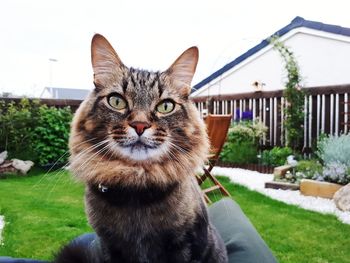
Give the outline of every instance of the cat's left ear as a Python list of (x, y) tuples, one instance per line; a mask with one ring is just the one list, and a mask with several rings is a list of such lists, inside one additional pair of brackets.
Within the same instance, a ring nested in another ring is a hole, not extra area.
[(198, 61), (199, 52), (197, 47), (191, 47), (181, 54), (166, 72), (172, 80), (172, 84), (178, 89), (181, 95), (188, 96), (191, 91), (191, 84), (196, 68)]
[(103, 85), (109, 81), (114, 81), (112, 80), (118, 79), (121, 69), (124, 66), (119, 57), (111, 45), (106, 38), (99, 34), (95, 34), (92, 40), (91, 47), (91, 58), (94, 74), (94, 80), (95, 84), (99, 85)]

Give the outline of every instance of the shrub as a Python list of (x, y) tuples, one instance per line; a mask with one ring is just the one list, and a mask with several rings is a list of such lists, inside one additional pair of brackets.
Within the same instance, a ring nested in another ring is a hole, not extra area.
[(248, 121), (244, 121), (233, 125), (229, 130), (228, 138), (228, 142), (236, 142), (249, 141), (253, 141), (254, 144), (258, 145), (258, 142), (266, 132), (267, 128), (263, 123), (258, 121), (254, 122)]
[(330, 135), (329, 137), (324, 137), (318, 142), (317, 147), (318, 149), (317, 154), (322, 161), (326, 165), (333, 162), (338, 162), (350, 167), (350, 134), (343, 134), (339, 136)]
[[(50, 108), (45, 105), (40, 106), (40, 102), (36, 100), (31, 101), (27, 99), (22, 99), (19, 103), (11, 102), (6, 104), (4, 101), (0, 101), (0, 151), (7, 150), (9, 154), (9, 158), (17, 158), (25, 160), (31, 160), (42, 165), (55, 161), (66, 152), (68, 142), (69, 126), (72, 118), (72, 114), (70, 108), (59, 109), (52, 107)], [(67, 158), (62, 158), (63, 163)]]
[(267, 128), (260, 122), (254, 122), (248, 121), (246, 122), (241, 122), (234, 125), (230, 128), (227, 141), (224, 146), (222, 151), (220, 155), (222, 161), (240, 164), (257, 163), (258, 146), (258, 142), (261, 137), (266, 133)]
[(350, 173), (349, 169), (345, 164), (338, 162), (332, 162), (327, 164), (324, 168), (322, 173), (317, 175), (314, 179), (321, 181), (325, 181), (335, 183), (341, 184), (346, 185), (344, 184), (350, 183)]
[(37, 153), (38, 157), (38, 161), (40, 165), (43, 165), (57, 161), (62, 162), (66, 162), (68, 156), (64, 154), (68, 151), (68, 142), (70, 126), (70, 123), (72, 119), (72, 113), (70, 108), (59, 109), (52, 107), (48, 107), (45, 105), (40, 108), (40, 115), (37, 126), (34, 131), (35, 133), (34, 141), (35, 139), (35, 144), (34, 148)]
[(274, 178), (278, 181), (282, 181), (286, 182), (295, 183), (299, 184), (302, 179), (310, 179), (313, 177), (308, 177), (308, 176), (301, 172), (295, 172), (287, 171), (284, 178)]
[(299, 176), (301, 177), (309, 179), (311, 179), (318, 175), (322, 173), (323, 168), (321, 164), (316, 160), (303, 160), (299, 161), (296, 167), (296, 171), (297, 173), (301, 173), (304, 176)]
[(0, 147), (0, 151), (7, 150), (9, 154), (8, 158), (16, 158), (35, 161), (37, 157), (34, 148), (33, 140), (34, 130), (38, 121), (40, 103), (36, 100), (30, 101), (24, 97), (19, 103), (11, 102), (6, 104), (4, 101), (0, 101)]
[(234, 142), (226, 143), (222, 152), (220, 156), (222, 161), (227, 162), (238, 164), (243, 164), (256, 163), (257, 161), (257, 157), (258, 151), (256, 145), (251, 141), (237, 141), (239, 142)]
[(270, 166), (280, 166), (285, 164), (288, 156), (293, 154), (293, 152), (291, 148), (287, 147), (275, 147), (271, 150), (264, 150), (262, 154), (262, 164)]

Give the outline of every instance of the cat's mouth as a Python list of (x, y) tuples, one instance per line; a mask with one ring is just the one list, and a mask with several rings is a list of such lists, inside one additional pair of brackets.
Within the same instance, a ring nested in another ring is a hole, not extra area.
[(131, 151), (131, 152), (139, 150), (145, 150), (147, 151), (149, 149), (153, 149), (157, 148), (156, 146), (147, 144), (146, 143), (141, 141), (142, 140), (139, 140), (134, 143), (124, 146), (122, 147), (130, 147)]
[(157, 159), (165, 153), (167, 149), (167, 146), (163, 144), (157, 144), (147, 140), (142, 140), (142, 138), (138, 138), (136, 141), (127, 143), (119, 144), (117, 150), (120, 153), (124, 156), (131, 159), (140, 161), (151, 160)]

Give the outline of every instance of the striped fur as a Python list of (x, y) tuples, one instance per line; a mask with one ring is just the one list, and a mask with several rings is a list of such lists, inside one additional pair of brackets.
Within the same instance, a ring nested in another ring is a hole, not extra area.
[[(204, 125), (196, 109), (189, 99), (190, 85), (198, 61), (198, 50), (194, 47), (187, 50), (165, 72), (153, 72), (126, 67), (105, 38), (100, 35), (95, 35), (92, 42), (92, 61), (94, 72), (95, 89), (81, 105), (75, 115), (72, 125), (70, 141), (71, 159), (71, 168), (75, 176), (86, 184), (86, 209), (89, 221), (100, 238), (104, 257), (95, 262), (226, 262), (227, 258), (223, 244), (208, 220), (207, 212), (194, 175), (207, 158), (208, 148), (208, 141)], [(125, 100), (127, 107), (117, 110), (108, 103), (110, 97), (116, 94)], [(165, 100), (171, 101), (175, 106), (173, 111), (165, 114), (157, 111), (157, 105)], [(147, 127), (141, 135), (137, 134), (133, 123), (144, 123)], [(99, 191), (99, 184), (107, 188), (107, 193)]]

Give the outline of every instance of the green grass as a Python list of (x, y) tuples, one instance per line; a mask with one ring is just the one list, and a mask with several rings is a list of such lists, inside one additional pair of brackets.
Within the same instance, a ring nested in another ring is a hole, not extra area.
[[(6, 225), (4, 233), (4, 245), (0, 246), (0, 255), (42, 259), (51, 259), (53, 254), (57, 251), (59, 247), (80, 234), (92, 231), (88, 224), (84, 213), (83, 196), (83, 186), (74, 182), (67, 172), (59, 173), (51, 173), (44, 176), (42, 171), (32, 171), (29, 177), (17, 177), (13, 176), (0, 180), (0, 213), (6, 216)], [(350, 262), (350, 226), (340, 223), (334, 216), (326, 215), (308, 211), (276, 201), (240, 186), (229, 183), (228, 178), (219, 178), (249, 218), (272, 250), (280, 262), (312, 263), (339, 262)]]
[(54, 173), (46, 174), (40, 171), (34, 171), (29, 174), (29, 177), (17, 177), (13, 176), (6, 179), (0, 180), (0, 214), (5, 215), (5, 219), (6, 223), (3, 238), (4, 245), (0, 247), (0, 255), (41, 259), (51, 259), (55, 252), (57, 252), (61, 246), (80, 234), (86, 232), (91, 232), (84, 213), (83, 194), (83, 186), (72, 181), (67, 172)]
[[(328, 263), (332, 262), (341, 263), (350, 262), (350, 225), (346, 225), (337, 220), (336, 216), (330, 215), (326, 215), (306, 210), (274, 200), (254, 191), (251, 191), (244, 187), (230, 183), (228, 178), (220, 176), (220, 180), (228, 191), (232, 194), (233, 199), (239, 204), (246, 215), (266, 242), (280, 262), (311, 263)], [(211, 196), (212, 200), (219, 199), (220, 194), (215, 196)]]

